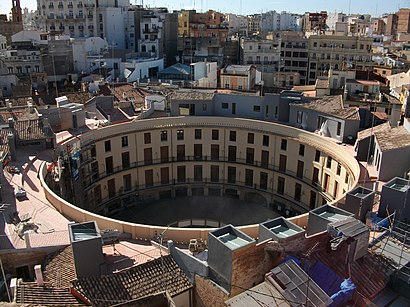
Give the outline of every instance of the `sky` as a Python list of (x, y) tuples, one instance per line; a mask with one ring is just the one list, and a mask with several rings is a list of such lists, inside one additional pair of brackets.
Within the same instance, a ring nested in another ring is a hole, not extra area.
[[(227, 13), (244, 14), (253, 14), (272, 10), (281, 11), (287, 11), (297, 13), (302, 13), (308, 11), (312, 12), (316, 11), (325, 10), (329, 12), (340, 12), (349, 13), (349, 5), (350, 7), (350, 13), (355, 13), (370, 14), (374, 16), (379, 16), (384, 13), (396, 12), (399, 8), (410, 7), (410, 0), (171, 0), (130, 0), (131, 4), (140, 4), (143, 2), (145, 6), (165, 6), (172, 10), (186, 9), (190, 9), (194, 8), (198, 11), (204, 11), (211, 9)], [(0, 13), (7, 14), (10, 12), (12, 0), (0, 0)], [(32, 10), (36, 9), (37, 0), (21, 0), (21, 7), (27, 7)]]

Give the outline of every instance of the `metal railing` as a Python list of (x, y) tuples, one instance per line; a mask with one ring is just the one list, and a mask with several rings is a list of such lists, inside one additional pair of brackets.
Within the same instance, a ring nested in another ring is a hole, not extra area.
[[(227, 157), (220, 156), (218, 159), (214, 159), (210, 156), (186, 156), (182, 157), (174, 157), (155, 159), (130, 163), (124, 167), (125, 166), (120, 166), (114, 167), (108, 171), (96, 173), (90, 173), (86, 176), (82, 178), (85, 191), (93, 186), (97, 182), (109, 176), (111, 176), (121, 172), (139, 167), (150, 166), (161, 164), (174, 163), (199, 162), (220, 163), (237, 164), (246, 165), (250, 167), (257, 167), (269, 171), (273, 171), (283, 175), (292, 177), (322, 193), (326, 192), (319, 184), (312, 181), (312, 178), (303, 176), (299, 176), (296, 172), (291, 171), (287, 169), (283, 170), (279, 166), (265, 162), (257, 161), (251, 161), (246, 159), (238, 158), (234, 159)], [(96, 158), (92, 157), (88, 160), (92, 161)], [(326, 195), (327, 199), (330, 200), (332, 199)]]

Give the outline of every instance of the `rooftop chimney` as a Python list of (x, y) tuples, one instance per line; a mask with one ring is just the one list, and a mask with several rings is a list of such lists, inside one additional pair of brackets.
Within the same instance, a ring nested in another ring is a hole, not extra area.
[(36, 280), (37, 285), (39, 286), (43, 286), (44, 284), (43, 276), (42, 274), (41, 265), (35, 265), (34, 268)]

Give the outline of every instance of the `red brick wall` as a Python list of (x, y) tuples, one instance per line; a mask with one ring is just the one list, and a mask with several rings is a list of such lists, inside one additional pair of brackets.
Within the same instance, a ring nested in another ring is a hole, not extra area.
[(197, 275), (195, 277), (194, 306), (199, 307), (210, 307), (208, 306), (217, 307), (226, 307), (224, 302), (229, 299), (228, 293), (212, 281)]

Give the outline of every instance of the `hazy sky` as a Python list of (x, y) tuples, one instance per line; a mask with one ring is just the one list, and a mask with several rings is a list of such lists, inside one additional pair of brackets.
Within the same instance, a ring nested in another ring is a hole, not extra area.
[[(144, 6), (166, 6), (171, 9), (194, 8), (199, 11), (203, 10), (212, 9), (224, 12), (229, 12), (237, 14), (245, 14), (258, 13), (271, 10), (296, 12), (297, 13), (302, 13), (306, 11), (315, 11), (326, 10), (330, 12), (338, 11), (348, 13), (350, 3), (350, 13), (366, 13), (378, 16), (387, 12), (394, 12), (403, 7), (410, 7), (410, 0), (292, 0), (199, 0), (178, 0), (174, 1), (166, 0), (144, 0)], [(10, 13), (12, 0), (0, 0), (0, 13)], [(21, 6), (34, 10), (36, 9), (37, 0), (21, 0)], [(141, 4), (141, 0), (129, 0), (133, 4)]]

